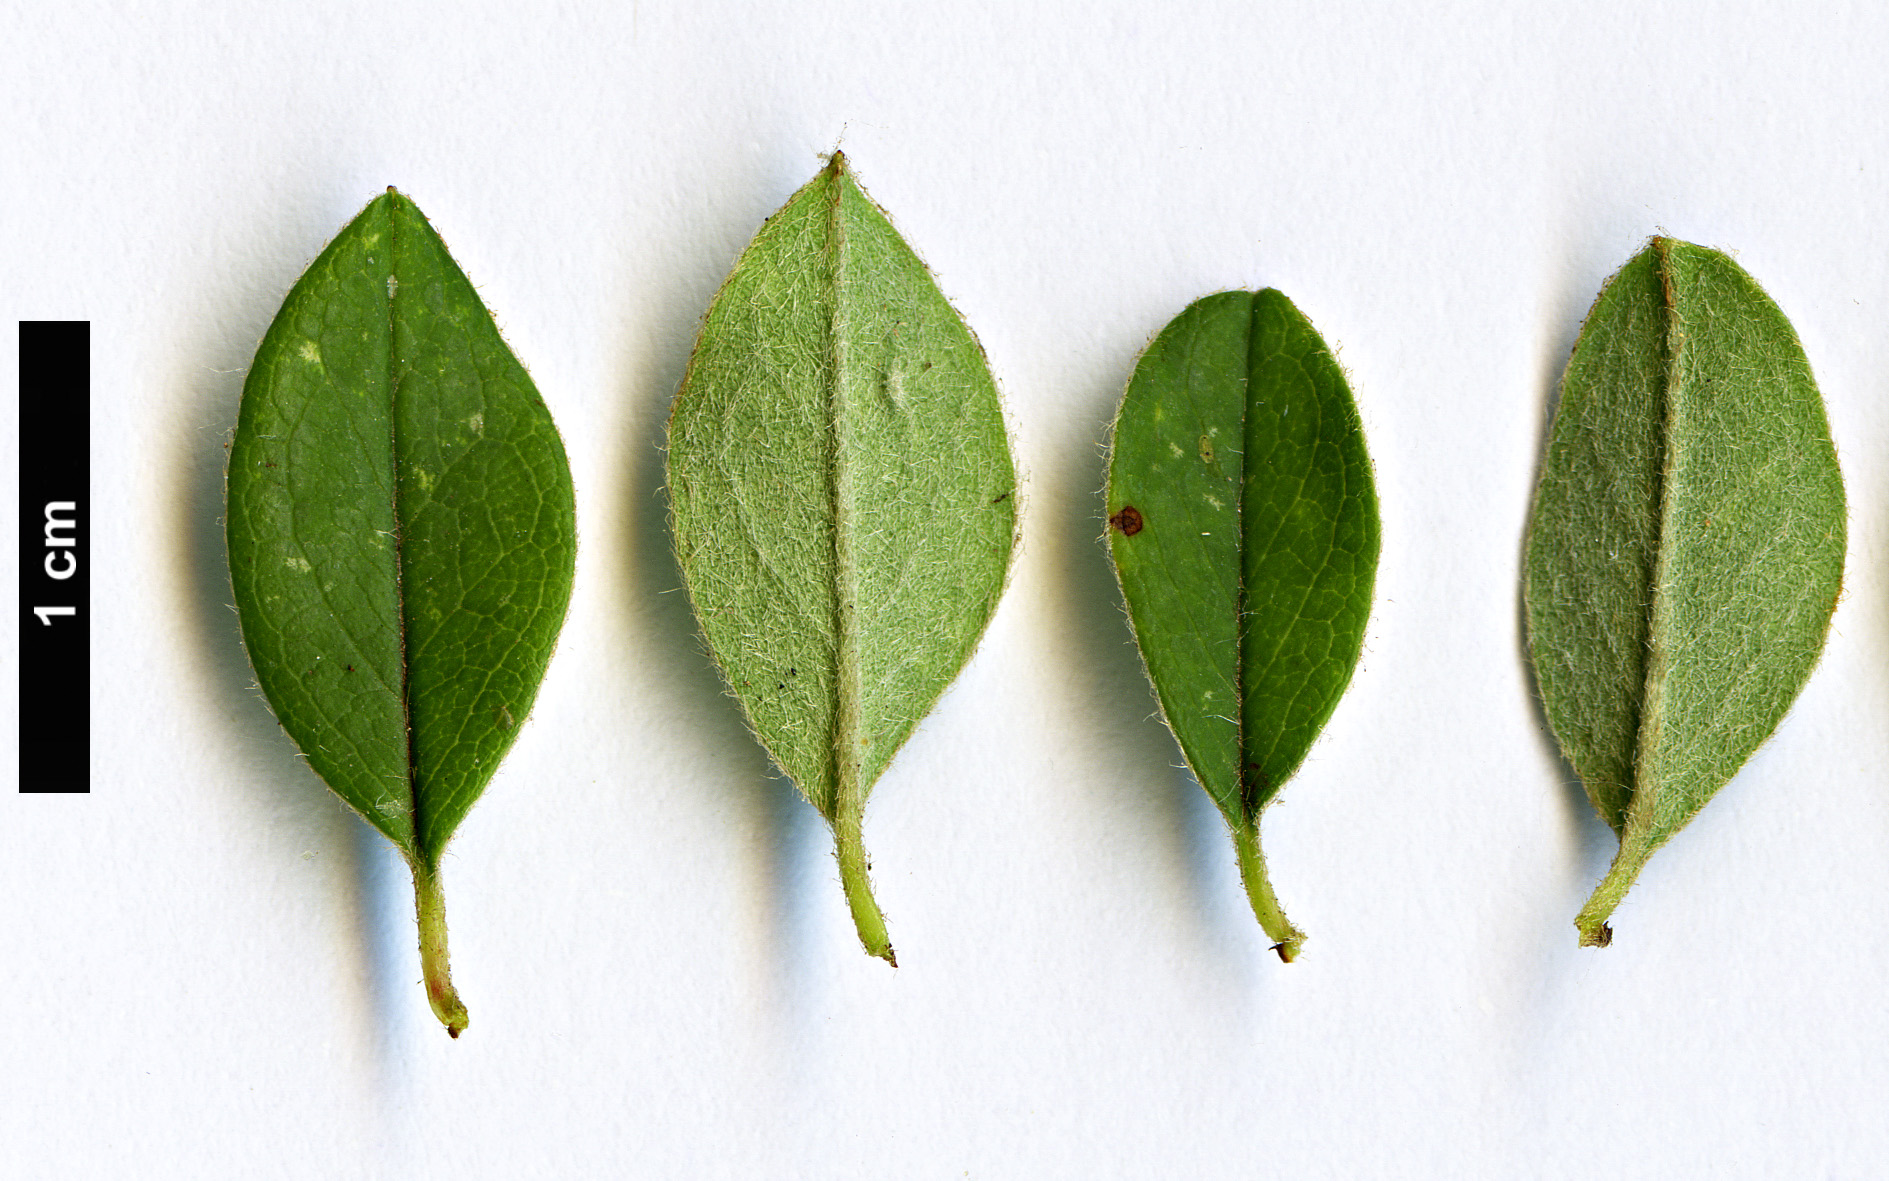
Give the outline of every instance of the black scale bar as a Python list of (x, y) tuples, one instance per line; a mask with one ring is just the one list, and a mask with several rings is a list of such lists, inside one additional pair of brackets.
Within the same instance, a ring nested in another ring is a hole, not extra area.
[(19, 327), (19, 791), (23, 793), (88, 793), (90, 754), (89, 647), (90, 634), (89, 423), (90, 392), (89, 321), (20, 322)]

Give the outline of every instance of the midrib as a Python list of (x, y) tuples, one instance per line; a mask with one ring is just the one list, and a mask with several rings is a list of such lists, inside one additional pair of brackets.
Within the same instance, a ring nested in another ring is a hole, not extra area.
[(1257, 299), (1251, 302), (1246, 320), (1246, 346), (1244, 350), (1240, 407), (1240, 454), (1235, 486), (1235, 535), (1238, 540), (1236, 563), (1234, 682), (1236, 733), (1236, 786), (1242, 823), (1255, 823), (1259, 810), (1259, 797), (1263, 789), (1252, 781), (1256, 769), (1248, 766), (1246, 713), (1247, 621), (1246, 553), (1249, 542), (1246, 533), (1246, 510), (1247, 486), (1245, 466), (1253, 444), (1248, 434), (1251, 424), (1250, 404), (1254, 331), (1259, 309)]
[(1685, 342), (1673, 287), (1669, 239), (1657, 242), (1659, 274), (1662, 289), (1663, 343), (1667, 359), (1660, 394), (1659, 512), (1654, 540), (1655, 562), (1651, 583), (1646, 666), (1640, 721), (1634, 752), (1634, 789), (1622, 834), (1624, 843), (1632, 833), (1644, 840), (1651, 832), (1659, 794), (1655, 768), (1663, 735), (1672, 659), (1668, 644), (1673, 596), (1668, 593), (1673, 547), (1667, 544), (1676, 510), (1678, 449), (1675, 443), (1679, 415), (1676, 394)]
[(399, 666), (402, 721), (405, 728), (407, 752), (407, 814), (414, 855), (430, 864), (432, 860), (424, 846), (419, 805), (418, 763), (412, 719), (408, 603), (404, 591), (404, 521), (402, 506), (398, 416), (399, 373), (396, 301), (399, 284), (400, 257), (397, 230), (400, 212), (397, 197), (390, 192), (388, 199), (388, 341), (389, 440), (393, 461), (392, 502), (394, 570), (399, 622)]
[(829, 340), (830, 360), (827, 396), (831, 446), (828, 465), (828, 479), (833, 525), (833, 559), (835, 598), (835, 717), (832, 746), (835, 815), (858, 815), (864, 808), (860, 781), (861, 686), (857, 623), (857, 584), (854, 545), (854, 476), (851, 462), (852, 442), (846, 394), (850, 361), (850, 321), (844, 297), (846, 246), (842, 206), (845, 188), (843, 162), (837, 156), (833, 164), (827, 213), (826, 240), (832, 314)]

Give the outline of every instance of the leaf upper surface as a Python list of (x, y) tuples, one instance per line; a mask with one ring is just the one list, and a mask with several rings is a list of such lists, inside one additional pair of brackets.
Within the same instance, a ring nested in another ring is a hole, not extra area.
[(389, 190), (349, 223), (294, 286), (263, 341), (245, 388), (230, 460), (228, 540), (238, 614), (259, 682), (284, 727), (326, 783), (409, 855), (429, 868), (498, 765), (535, 697), (569, 600), (575, 552), (573, 493), (563, 447), (541, 398), (436, 233), (412, 202)]
[(1297, 769), (1352, 678), (1370, 608), (1380, 539), (1376, 497), (1359, 417), (1341, 371), (1309, 321), (1278, 291), (1220, 293), (1195, 302), (1164, 329), (1143, 354), (1124, 398), (1113, 436), (1109, 483), (1110, 543), (1135, 633), (1165, 715), (1198, 779), (1236, 828), (1250, 823)]

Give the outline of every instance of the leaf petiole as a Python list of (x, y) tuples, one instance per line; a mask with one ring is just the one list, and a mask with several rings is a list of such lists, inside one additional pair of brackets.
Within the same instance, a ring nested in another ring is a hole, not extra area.
[(468, 1013), (451, 981), (443, 894), (436, 869), (430, 869), (418, 860), (410, 860), (415, 889), (419, 934), (419, 947), (425, 986), (432, 1010), (455, 1040), (469, 1023)]
[(1276, 941), (1273, 948), (1284, 962), (1291, 963), (1296, 959), (1305, 937), (1284, 915), (1269, 880), (1259, 840), (1259, 827), (1257, 818), (1232, 826), (1242, 880), (1257, 919), (1268, 936)]
[(1580, 933), (1580, 945), (1584, 947), (1604, 947), (1610, 944), (1613, 932), (1607, 922), (1655, 850), (1629, 832), (1609, 870), (1577, 916), (1576, 925)]
[(840, 869), (842, 884), (862, 945), (870, 955), (883, 959), (895, 968), (897, 963), (883, 916), (872, 894), (868, 873), (869, 861), (863, 845), (861, 808), (848, 806), (842, 801), (834, 819), (836, 854)]

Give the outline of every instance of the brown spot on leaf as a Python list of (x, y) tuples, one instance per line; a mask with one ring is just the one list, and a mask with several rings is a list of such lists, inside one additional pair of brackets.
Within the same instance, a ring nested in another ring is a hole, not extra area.
[(1142, 531), (1144, 524), (1143, 516), (1133, 505), (1124, 505), (1121, 510), (1109, 518), (1109, 525), (1126, 536), (1132, 536)]

